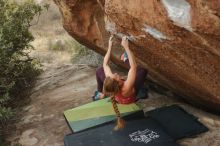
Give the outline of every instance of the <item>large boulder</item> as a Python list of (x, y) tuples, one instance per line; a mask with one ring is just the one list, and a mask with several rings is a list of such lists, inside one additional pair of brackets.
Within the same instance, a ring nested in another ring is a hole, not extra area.
[(112, 59), (116, 64), (123, 65), (119, 58), (123, 50), (121, 48), (119, 43), (122, 36), (127, 35), (130, 41), (130, 48), (134, 53), (139, 64), (148, 69), (150, 77), (159, 84), (168, 88), (177, 93), (182, 95), (191, 101), (208, 108), (220, 112), (220, 4), (220, 0), (207, 1), (201, 0), (111, 0), (54, 0), (58, 6), (63, 16), (63, 24), (68, 33), (81, 43), (101, 54), (104, 55), (107, 49), (108, 40), (110, 33), (114, 33), (117, 38), (112, 56)]

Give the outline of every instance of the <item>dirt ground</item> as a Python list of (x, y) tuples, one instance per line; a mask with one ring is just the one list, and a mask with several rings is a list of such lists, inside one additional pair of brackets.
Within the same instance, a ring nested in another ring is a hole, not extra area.
[(15, 123), (16, 127), (16, 130), (12, 132), (8, 140), (15, 143), (19, 143), (24, 146), (59, 146), (63, 145), (63, 139), (64, 135), (69, 134), (70, 131), (63, 116), (63, 111), (70, 108), (78, 106), (85, 103), (91, 102), (91, 96), (95, 90), (96, 85), (95, 78), (95, 69), (90, 67), (86, 65), (80, 65), (64, 64), (66, 65), (58, 66), (54, 65), (45, 66), (45, 72), (40, 76), (31, 96), (31, 102), (21, 110), (22, 116), (21, 120), (17, 123)]
[[(95, 68), (84, 64), (65, 64), (61, 65), (51, 64), (44, 64), (44, 73), (39, 78), (32, 92), (31, 98), (31, 102), (27, 105), (23, 107), (19, 114), (21, 117), (19, 122), (15, 123), (16, 127), (11, 133), (7, 140), (13, 143), (19, 143), (23, 146), (63, 146), (63, 139), (65, 135), (71, 133), (63, 116), (63, 112), (68, 109), (87, 103), (92, 101), (90, 97), (96, 89)], [(199, 135), (195, 138), (184, 139), (177, 142), (182, 146), (220, 146), (220, 117), (203, 111), (193, 107), (175, 98), (163, 96), (151, 91), (148, 99), (141, 100), (137, 103), (144, 107), (144, 112), (161, 106), (173, 104), (178, 104), (190, 113), (198, 117), (200, 121), (206, 125), (211, 131)]]

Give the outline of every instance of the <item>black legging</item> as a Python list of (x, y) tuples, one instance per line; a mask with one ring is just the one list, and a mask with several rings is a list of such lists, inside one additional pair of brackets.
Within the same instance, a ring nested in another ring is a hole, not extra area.
[[(139, 91), (144, 84), (145, 79), (147, 74), (147, 70), (138, 66), (137, 69), (135, 83), (134, 82), (135, 94), (137, 95)], [(103, 67), (99, 67), (98, 69), (97, 67), (96, 74), (97, 86), (97, 90), (100, 92), (102, 92), (103, 88), (103, 84), (105, 79), (105, 75)], [(125, 62), (126, 66), (127, 64), (129, 68), (130, 66), (128, 58)]]

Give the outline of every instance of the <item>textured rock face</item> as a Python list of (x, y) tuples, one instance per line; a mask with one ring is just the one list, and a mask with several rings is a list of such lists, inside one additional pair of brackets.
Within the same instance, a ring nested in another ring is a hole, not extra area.
[(152, 79), (162, 85), (184, 96), (189, 100), (197, 103), (214, 110), (220, 111), (220, 4), (220, 0), (207, 1), (199, 0), (122, 0), (54, 0), (59, 7), (63, 16), (64, 28), (76, 39), (83, 44), (101, 54), (104, 55), (106, 51), (109, 36), (109, 32), (114, 33), (117, 37), (112, 58), (115, 63), (122, 65), (122, 62), (118, 59), (122, 51), (119, 43), (120, 39), (123, 35), (127, 35), (131, 43), (130, 47), (134, 53), (140, 65), (144, 66), (149, 70), (149, 74)]

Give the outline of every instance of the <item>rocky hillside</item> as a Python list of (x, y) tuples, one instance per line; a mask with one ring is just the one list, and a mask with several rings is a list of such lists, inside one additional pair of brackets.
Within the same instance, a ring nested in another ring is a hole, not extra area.
[[(37, 0), (38, 3), (49, 3), (50, 7), (48, 11), (44, 11), (40, 17), (38, 25), (33, 26), (31, 30), (35, 37), (33, 44), (36, 49), (31, 54), (39, 59), (43, 65), (43, 73), (37, 79), (35, 86), (31, 92), (30, 101), (17, 109), (16, 116), (12, 121), (7, 130), (7, 135), (6, 139), (11, 145), (34, 146), (63, 146), (63, 137), (71, 132), (63, 116), (63, 112), (68, 109), (79, 106), (92, 101), (91, 97), (96, 89), (95, 67), (91, 67), (91, 61), (93, 66), (100, 63), (95, 59), (100, 57), (93, 54), (89, 56), (80, 56), (79, 64), (74, 64), (70, 63), (71, 53), (64, 49), (69, 47), (69, 42), (74, 41), (62, 28), (60, 15), (55, 4), (50, 0)], [(71, 10), (71, 14), (75, 18), (71, 18), (72, 24), (64, 19), (65, 28), (78, 40), (100, 53), (105, 53), (105, 47), (109, 35), (104, 27), (106, 25), (107, 29), (114, 28), (109, 25), (105, 22), (103, 17), (104, 1), (86, 1), (86, 0), (74, 2), (74, 0), (65, 0), (66, 4), (70, 4), (76, 10)], [(201, 110), (191, 106), (176, 98), (168, 91), (167, 96), (161, 95), (150, 90), (148, 98), (138, 102), (146, 111), (166, 105), (177, 104), (184, 108), (188, 112), (198, 117), (200, 121), (208, 127), (209, 131), (196, 137), (179, 140), (177, 143), (183, 146), (220, 146), (220, 117)], [(136, 47), (138, 42), (133, 41), (132, 47), (133, 51), (141, 49), (144, 56), (151, 51), (155, 51), (162, 48), (143, 48)], [(96, 31), (90, 32), (94, 29), (93, 25), (99, 26), (103, 39), (103, 44), (96, 44), (101, 39), (98, 37), (94, 37), (90, 34), (97, 35)], [(116, 41), (115, 56), (113, 60), (120, 64), (116, 57), (120, 56), (120, 46)], [(64, 1), (59, 1), (65, 14), (70, 14), (70, 8), (65, 5)], [(150, 41), (154, 39), (144, 33), (146, 41), (153, 47)], [(147, 62), (141, 62), (143, 56), (136, 56), (143, 65), (148, 68)], [(164, 42), (168, 43), (167, 40), (158, 41), (155, 39), (155, 43), (159, 44)], [(88, 29), (81, 29), (76, 33), (77, 28), (81, 26)], [(54, 50), (52, 46), (65, 46), (62, 48), (58, 48)], [(90, 40), (97, 38), (97, 42), (93, 44)], [(169, 56), (174, 65), (177, 65), (171, 56)], [(159, 58), (165, 57), (158, 51)], [(126, 1), (127, 6), (131, 9), (131, 4)], [(129, 35), (133, 33), (127, 33), (128, 29), (122, 33)], [(115, 28), (120, 29), (116, 20)], [(168, 62), (160, 62), (163, 67)], [(190, 82), (195, 86), (193, 80), (186, 80)], [(70, 25), (78, 27), (69, 29)], [(144, 7), (146, 2), (142, 1)], [(140, 40), (145, 39), (140, 36)], [(172, 78), (176, 78), (175, 73)], [(123, 19), (128, 22), (126, 17)], [(122, 36), (119, 32), (118, 37)], [(156, 56), (153, 56), (156, 62)], [(213, 99), (211, 95), (209, 100)], [(115, 15), (119, 12), (116, 10)], [(174, 49), (173, 55), (176, 54)], [(137, 4), (140, 0), (136, 0)], [(94, 11), (98, 13), (90, 13)], [(156, 1), (155, 4), (161, 1)], [(150, 76), (153, 77), (153, 72)], [(148, 0), (149, 4), (152, 2)], [(88, 11), (91, 16), (87, 14)], [(179, 37), (183, 39), (181, 35)], [(162, 72), (160, 74), (164, 76)], [(163, 84), (166, 86), (169, 84)]]

